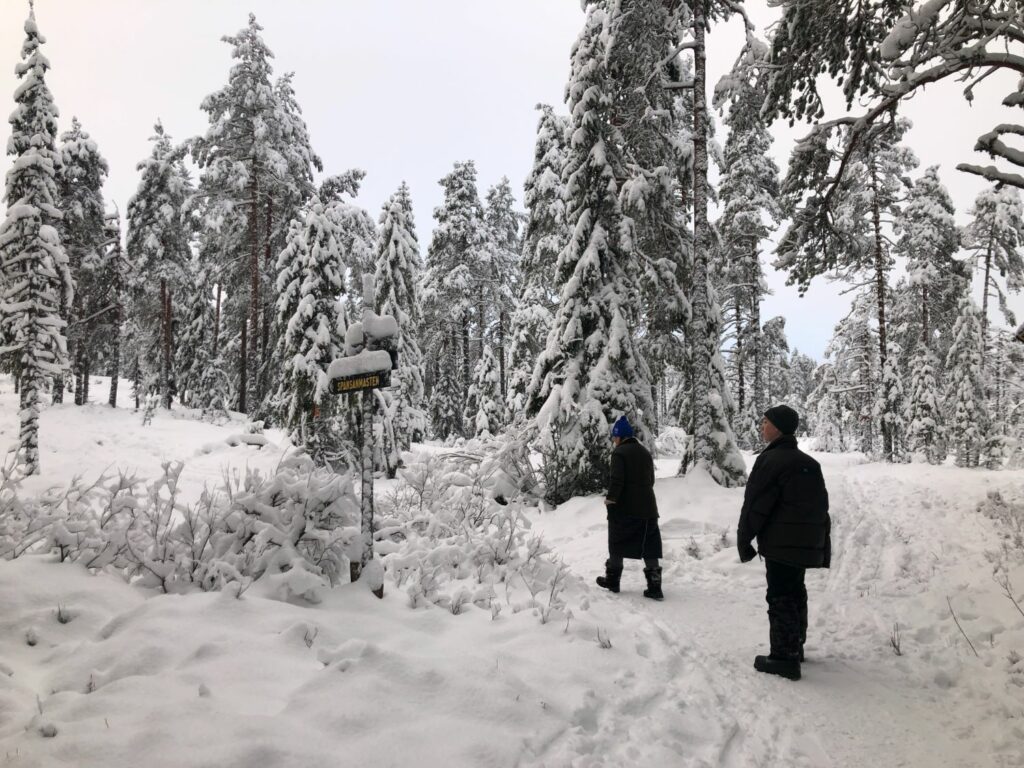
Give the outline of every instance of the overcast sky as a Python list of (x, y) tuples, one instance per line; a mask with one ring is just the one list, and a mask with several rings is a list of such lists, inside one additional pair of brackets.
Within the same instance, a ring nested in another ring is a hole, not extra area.
[[(148, 154), (153, 123), (158, 116), (175, 139), (202, 134), (207, 124), (199, 106), (204, 96), (226, 84), (231, 48), (219, 39), (244, 27), (249, 11), (255, 12), (275, 57), (275, 73), (295, 71), (295, 88), (316, 149), (330, 175), (356, 166), (368, 171), (359, 200), (376, 217), (383, 202), (404, 178), (411, 186), (423, 254), (433, 226), (432, 211), (442, 201), (439, 180), (456, 161), (471, 159), (477, 162), (481, 194), (506, 174), (521, 201), (523, 181), (531, 166), (538, 102), (563, 106), (570, 48), (584, 20), (579, 0), (292, 0), (36, 0), (36, 13), (52, 68), (48, 80), (61, 113), (62, 132), (76, 114), (111, 165), (106, 195), (123, 213), (138, 181), (135, 164)], [(953, 86), (940, 86), (907, 104), (906, 114), (916, 123), (908, 139), (924, 166), (939, 164), (962, 223), (983, 182), (954, 170), (956, 163), (971, 159), (976, 136), (1015, 116), (998, 104), (1012, 87), (1012, 79), (992, 77), (978, 88), (975, 106), (970, 108)], [(803, 299), (771, 268), (769, 254), (763, 259), (774, 294), (766, 300), (763, 316), (785, 315), (791, 344), (819, 358), (837, 320), (845, 315), (849, 302), (839, 286), (818, 278)], [(28, 0), (0, 0), (0, 114), (10, 113)], [(709, 39), (710, 84), (730, 67), (743, 40), (738, 20), (714, 29)], [(774, 126), (776, 159), (784, 169), (793, 142), (807, 127)], [(767, 25), (777, 13), (763, 0), (752, 0), (747, 6), (756, 25)], [(0, 136), (6, 141), (10, 126), (0, 122)], [(11, 161), (4, 156), (0, 168), (5, 173)]]

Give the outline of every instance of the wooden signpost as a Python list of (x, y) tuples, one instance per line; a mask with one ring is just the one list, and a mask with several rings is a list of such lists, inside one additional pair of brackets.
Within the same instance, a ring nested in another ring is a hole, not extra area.
[[(361, 550), (359, 560), (350, 562), (350, 577), (352, 582), (357, 581), (373, 558), (374, 501), (373, 478), (375, 389), (389, 386), (391, 370), (396, 367), (397, 357), (393, 351), (398, 328), (394, 317), (377, 315), (372, 308), (375, 304), (375, 290), (372, 276), (365, 276), (363, 287), (363, 320), (350, 326), (346, 334), (346, 356), (334, 361), (329, 368), (330, 392), (339, 395), (349, 395), (354, 404), (354, 395), (361, 394), (359, 407), (356, 411), (360, 449), (361, 477)], [(372, 589), (377, 597), (383, 598), (383, 581)]]

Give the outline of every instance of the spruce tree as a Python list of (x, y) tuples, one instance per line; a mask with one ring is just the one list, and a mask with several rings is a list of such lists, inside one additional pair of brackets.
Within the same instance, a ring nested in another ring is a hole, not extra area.
[(987, 434), (988, 422), (985, 407), (985, 392), (982, 365), (982, 325), (977, 307), (968, 295), (961, 300), (959, 315), (954, 328), (954, 340), (945, 363), (947, 378), (946, 402), (948, 431), (958, 466), (978, 467), (981, 449)]
[(510, 320), (514, 307), (514, 297), (521, 288), (521, 278), (519, 265), (521, 215), (513, 209), (515, 202), (508, 177), (503, 177), (487, 194), (485, 199), (484, 224), (487, 240), (481, 293), (485, 296), (487, 311), (478, 311), (478, 317), (486, 333), (481, 335), (492, 339), (492, 351), (498, 363), (500, 389), (503, 403), (507, 390), (507, 348)]
[[(652, 0), (637, 0), (628, 4), (609, 4), (608, 93), (613, 105), (609, 116), (618, 132), (623, 170), (619, 193), (628, 238), (631, 243), (631, 258), (636, 264), (639, 311), (632, 323), (638, 346), (651, 372), (655, 395), (661, 394), (655, 413), (650, 416), (650, 427), (657, 431), (660, 412), (666, 411), (666, 384), (673, 371), (684, 371), (690, 387), (694, 377), (689, 362), (693, 331), (686, 326), (690, 318), (690, 302), (685, 290), (692, 280), (693, 238), (688, 226), (689, 204), (692, 194), (692, 142), (688, 126), (691, 119), (692, 99), (684, 92), (681, 97), (678, 86), (689, 80), (690, 69), (678, 54), (679, 41), (685, 32), (684, 6)], [(690, 408), (678, 415), (689, 428), (694, 414)]]
[(554, 282), (554, 271), (558, 256), (568, 239), (561, 175), (565, 161), (567, 120), (555, 114), (549, 106), (541, 105), (534, 156), (534, 165), (525, 183), (524, 202), (527, 212), (520, 266), (522, 287), (510, 321), (509, 368), (506, 403), (510, 418), (514, 419), (523, 415), (526, 393), (537, 357), (544, 346), (558, 299), (557, 287)]
[(480, 286), (487, 238), (483, 218), (483, 209), (477, 189), (475, 163), (468, 161), (455, 164), (453, 171), (439, 181), (445, 191), (443, 204), (433, 212), (437, 224), (428, 250), (424, 294), (429, 332), (426, 347), (438, 372), (445, 367), (444, 378), (454, 375), (457, 386), (453, 389), (445, 382), (442, 398), (445, 402), (432, 404), (432, 412), (445, 414), (440, 420), (434, 419), (435, 428), (444, 426), (438, 437), (446, 438), (453, 434), (463, 435), (462, 414), (471, 378), (473, 355), (470, 344), (474, 331), (483, 334), (478, 320)]
[(50, 64), (39, 48), (46, 42), (37, 25), (33, 9), (24, 25), (25, 39), (15, 73), (21, 82), (15, 93), (15, 108), (9, 119), (13, 131), (6, 150), (16, 159), (6, 177), (5, 197), (6, 213), (0, 228), (0, 271), (3, 300), (0, 304), (0, 336), (5, 368), (12, 372), (20, 387), (18, 464), (27, 476), (39, 473), (38, 428), (40, 395), (48, 380), (62, 380), (68, 363), (64, 321), (60, 315), (61, 302), (68, 307), (74, 298), (68, 259), (59, 237), (60, 216), (56, 175), (62, 159), (56, 149), (58, 111), (45, 80)]
[(927, 345), (921, 344), (914, 356), (910, 374), (909, 393), (906, 416), (908, 445), (911, 451), (923, 454), (929, 464), (941, 464), (945, 457), (943, 448), (945, 444), (940, 390), (937, 379), (938, 361), (934, 353)]
[[(72, 118), (72, 128), (61, 136), (61, 163), (58, 178), (60, 205), (63, 215), (60, 228), (61, 239), (67, 253), (72, 277), (76, 287), (74, 301), (62, 315), (69, 321), (68, 343), (75, 381), (75, 404), (81, 405), (88, 401), (89, 376), (104, 353), (105, 329), (109, 324), (108, 314), (111, 310), (108, 293), (110, 286), (109, 275), (105, 273), (106, 219), (102, 188), (109, 169), (96, 144), (83, 129), (77, 118)], [(55, 398), (64, 389), (55, 385)]]
[(421, 440), (425, 437), (424, 363), (418, 340), (422, 325), (421, 284), (423, 270), (414, 224), (411, 199), (408, 186), (404, 182), (384, 205), (380, 220), (375, 282), (379, 314), (395, 316), (399, 329), (396, 349), (398, 353), (398, 369), (394, 374), (398, 387), (394, 409), (394, 425), (396, 440), (400, 450), (408, 450), (413, 440)]
[(126, 307), (129, 300), (126, 289), (128, 282), (129, 266), (122, 247), (122, 234), (120, 217), (116, 211), (107, 215), (106, 222), (107, 247), (104, 272), (107, 284), (107, 294), (112, 309), (107, 315), (108, 372), (110, 377), (108, 404), (112, 407), (116, 407), (119, 393), (119, 384), (124, 358), (124, 328), (127, 316)]
[(345, 333), (347, 325), (341, 296), (344, 290), (345, 265), (342, 259), (337, 230), (332, 218), (318, 198), (313, 198), (303, 217), (292, 222), (287, 245), (278, 258), (277, 294), (278, 358), (283, 363), (276, 402), (282, 422), (296, 445), (303, 446), (316, 461), (323, 462), (333, 456), (330, 419), (331, 395), (327, 393), (327, 371), (332, 361), (343, 356)]
[(466, 424), (472, 425), (475, 437), (484, 438), (499, 435), (504, 426), (504, 409), (502, 403), (500, 373), (498, 362), (489, 345), (485, 345), (474, 372), (474, 376), (467, 401), (467, 411), (464, 418)]
[(162, 406), (170, 409), (174, 376), (173, 365), (175, 304), (180, 303), (186, 268), (191, 255), (190, 244), (193, 226), (185, 205), (193, 192), (182, 162), (185, 148), (174, 146), (159, 120), (154, 128), (153, 144), (150, 156), (138, 164), (141, 177), (137, 192), (128, 203), (127, 254), (132, 266), (132, 289), (135, 293), (134, 308), (138, 315), (136, 322), (141, 332), (151, 339), (141, 347), (142, 365), (157, 382)]
[(193, 258), (183, 271), (182, 286), (184, 297), (175, 352), (176, 383), (182, 403), (187, 407), (209, 410), (215, 395), (204, 388), (204, 384), (213, 378), (208, 368), (215, 365), (212, 340), (214, 323), (212, 265), (201, 262), (199, 258)]
[[(641, 440), (652, 438), (648, 425), (655, 412), (646, 361), (637, 352), (631, 327), (635, 322), (635, 304), (629, 298), (635, 294), (637, 279), (621, 208), (616, 180), (622, 176), (622, 159), (619, 153), (620, 137), (610, 119), (612, 104), (606, 60), (610, 21), (603, 8), (591, 4), (582, 33), (573, 47), (571, 76), (566, 90), (572, 118), (572, 138), (563, 175), (566, 191), (567, 218), (573, 235), (556, 264), (555, 282), (562, 286), (560, 302), (545, 348), (538, 359), (527, 395), (527, 412), (537, 415), (542, 444), (546, 445), (545, 470), (549, 480), (547, 494), (553, 502), (602, 488), (607, 478), (607, 438), (611, 424), (620, 414), (628, 414)], [(559, 479), (557, 486), (550, 481), (556, 467)]]

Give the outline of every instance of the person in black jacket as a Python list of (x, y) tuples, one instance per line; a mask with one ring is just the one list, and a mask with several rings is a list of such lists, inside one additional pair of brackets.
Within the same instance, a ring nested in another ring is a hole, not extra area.
[[(762, 437), (768, 444), (755, 461), (747, 483), (737, 534), (737, 543), (740, 559), (745, 564), (759, 554), (766, 560), (767, 594), (771, 650), (769, 655), (755, 657), (755, 670), (799, 680), (807, 625), (807, 594), (804, 581), (806, 568), (826, 568), (830, 566), (831, 552), (828, 495), (819, 463), (798, 449), (794, 434), (800, 420), (797, 412), (783, 404), (767, 410), (761, 424)], [(751, 544), (756, 537), (757, 549)]]
[(662, 544), (658, 520), (657, 504), (654, 492), (654, 464), (650, 452), (636, 440), (631, 424), (623, 415), (614, 424), (612, 430), (613, 451), (611, 456), (609, 485), (605, 503), (607, 508), (609, 553), (605, 575), (597, 578), (598, 585), (615, 593), (619, 592), (624, 558), (644, 559), (647, 588), (643, 593), (645, 597), (658, 600), (663, 598), (659, 560), (662, 556)]

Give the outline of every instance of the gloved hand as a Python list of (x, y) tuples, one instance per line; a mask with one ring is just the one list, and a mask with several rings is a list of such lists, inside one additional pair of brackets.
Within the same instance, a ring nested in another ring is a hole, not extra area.
[(748, 542), (738, 542), (737, 545), (740, 560), (742, 563), (746, 563), (757, 557), (757, 550)]

